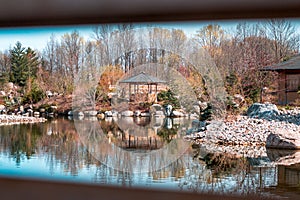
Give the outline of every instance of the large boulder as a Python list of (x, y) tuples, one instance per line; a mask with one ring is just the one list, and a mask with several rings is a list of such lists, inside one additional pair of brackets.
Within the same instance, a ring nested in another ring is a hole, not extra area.
[(266, 142), (266, 146), (267, 148), (286, 149), (300, 149), (300, 137), (299, 133), (286, 129), (277, 129), (276, 132), (270, 133), (267, 138)]
[(89, 110), (91, 111), (86, 111), (83, 113), (87, 116), (97, 116), (98, 112), (94, 110)]
[(5, 110), (5, 106), (0, 104), (0, 111), (1, 111)]
[(268, 104), (254, 103), (248, 108), (247, 113), (248, 116), (254, 118), (264, 119), (269, 120), (274, 120), (278, 117), (279, 113), (279, 111), (276, 105), (267, 103)]
[(111, 111), (105, 111), (104, 115), (105, 113), (105, 117), (112, 117), (113, 116), (113, 112)]
[(185, 114), (179, 111), (174, 110), (172, 113), (172, 117), (185, 117)]
[(164, 112), (164, 109), (161, 105), (157, 104), (153, 104), (152, 106), (151, 104), (150, 111), (151, 115), (156, 115), (157, 110), (158, 111), (161, 112), (159, 111), (163, 112)]
[(11, 90), (14, 89), (14, 84), (11, 82), (7, 83), (8, 90), (9, 89)]
[(0, 96), (4, 96), (2, 97), (6, 96), (6, 92), (4, 91), (0, 91)]
[(155, 112), (154, 116), (157, 117), (163, 117), (164, 118), (165, 117), (165, 113), (163, 111), (159, 111), (159, 110)]

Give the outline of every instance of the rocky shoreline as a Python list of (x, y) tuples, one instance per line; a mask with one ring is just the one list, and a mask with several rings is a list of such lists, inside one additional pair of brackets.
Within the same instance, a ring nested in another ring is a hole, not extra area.
[(22, 115), (11, 115), (1, 114), (0, 117), (0, 126), (5, 125), (23, 124), (34, 123), (42, 123), (47, 121), (47, 119), (40, 117), (20, 116)]
[[(255, 157), (264, 156), (266, 147), (292, 149), (298, 149), (297, 143), (300, 131), (300, 108), (295, 108), (292, 110), (278, 110), (276, 106), (275, 110), (262, 111), (265, 114), (253, 113), (248, 112), (247, 116), (236, 116), (236, 119), (231, 121), (211, 121), (209, 125), (206, 125), (204, 129), (202, 123), (194, 120), (192, 129), (189, 135), (185, 136), (185, 139), (191, 141), (195, 144), (203, 146), (210, 150), (221, 152), (225, 152), (241, 156), (247, 156)], [(269, 136), (276, 136), (277, 138), (272, 138)]]

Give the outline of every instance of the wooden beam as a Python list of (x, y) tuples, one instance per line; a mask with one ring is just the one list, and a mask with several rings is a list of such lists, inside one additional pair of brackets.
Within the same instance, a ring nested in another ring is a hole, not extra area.
[[(92, 200), (104, 199), (113, 200), (121, 199), (126, 200), (139, 199), (148, 200), (152, 199), (169, 200), (197, 200), (202, 199), (213, 200), (217, 200), (221, 199), (226, 200), (238, 200), (242, 197), (234, 196), (230, 196), (207, 194), (202, 194), (182, 192), (155, 190), (136, 188), (136, 189), (124, 187), (116, 187), (91, 184), (79, 184), (68, 182), (48, 181), (29, 179), (26, 180), (18, 178), (12, 178), (0, 177), (0, 185), (1, 199), (20, 199), (41, 200), (39, 199), (48, 200), (64, 200), (68, 199), (77, 200), (87, 199)], [(254, 199), (258, 200), (264, 198), (259, 198), (252, 194), (251, 196), (243, 196), (243, 199)]]
[(0, 26), (4, 27), (21, 26), (59, 25), (69, 25), (107, 23), (130, 22), (184, 21), (207, 20), (234, 19), (253, 19), (264, 18), (287, 17), (300, 17), (300, 1), (296, 0), (242, 0), (207, 0), (203, 1), (187, 0), (138, 0), (112, 0), (108, 1), (102, 0), (75, 0), (30, 0), (25, 2), (21, 0), (9, 0), (1, 3), (0, 10)]

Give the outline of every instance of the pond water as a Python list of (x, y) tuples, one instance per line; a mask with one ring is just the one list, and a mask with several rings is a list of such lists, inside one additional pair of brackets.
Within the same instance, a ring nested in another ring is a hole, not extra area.
[(35, 124), (4, 126), (0, 126), (0, 177), (18, 177), (51, 180), (58, 180), (94, 184), (149, 188), (182, 191), (243, 195), (254, 194), (281, 198), (285, 197), (300, 198), (300, 164), (295, 163), (290, 166), (276, 165), (271, 161), (281, 153), (268, 151), (269, 157), (257, 158), (237, 158), (224, 153), (204, 152), (198, 147), (192, 148), (191, 144), (182, 138), (190, 127), (191, 122), (187, 120), (173, 119), (163, 119), (151, 120), (147, 118), (137, 120), (133, 118), (111, 119), (99, 121), (95, 119), (81, 120), (59, 118), (50, 120), (45, 123)]

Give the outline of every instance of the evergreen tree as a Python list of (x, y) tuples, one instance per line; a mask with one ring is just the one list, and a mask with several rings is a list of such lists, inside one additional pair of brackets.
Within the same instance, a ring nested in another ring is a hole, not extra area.
[(28, 74), (28, 78), (35, 78), (36, 76), (39, 63), (40, 63), (36, 54), (29, 46), (26, 51), (27, 66)]
[(15, 46), (12, 50), (10, 50), (11, 69), (10, 77), (10, 81), (21, 86), (25, 86), (26, 81), (27, 77), (26, 72), (27, 71), (26, 68), (27, 67), (25, 53), (25, 48), (23, 47), (22, 46), (20, 42), (17, 42)]
[(39, 64), (38, 58), (35, 52), (30, 48), (25, 49), (20, 42), (17, 42), (15, 46), (10, 52), (11, 69), (10, 76), (10, 81), (21, 86), (25, 86), (27, 81), (30, 79), (34, 78), (36, 76), (37, 68)]

